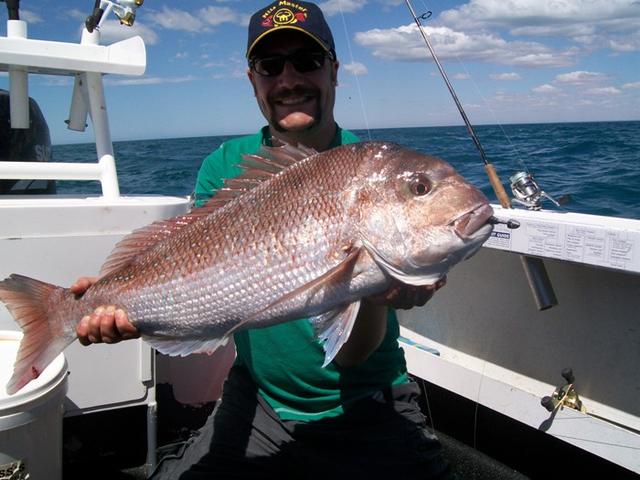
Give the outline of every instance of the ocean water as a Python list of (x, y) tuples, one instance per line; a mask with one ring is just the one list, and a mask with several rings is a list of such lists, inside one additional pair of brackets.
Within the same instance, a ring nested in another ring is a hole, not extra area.
[[(542, 189), (554, 197), (570, 195), (570, 201), (562, 205), (561, 210), (602, 215), (640, 219), (640, 121), (627, 122), (613, 122), (491, 125), (474, 127), (488, 157), (495, 167), (507, 189), (509, 176), (524, 170), (531, 172)], [(130, 141), (114, 143), (121, 194), (159, 194), (184, 196), (192, 193), (198, 169), (202, 159), (231, 136), (201, 137)], [(492, 202), (497, 203), (486, 176), (481, 159), (464, 126), (449, 127), (399, 128), (353, 131), (363, 139), (391, 141), (447, 160), (467, 179), (482, 189)], [(53, 146), (53, 162), (78, 162), (95, 161), (95, 148), (93, 144), (76, 144)], [(99, 184), (95, 182), (69, 182), (58, 183), (58, 193), (100, 193)], [(543, 208), (558, 209), (550, 202), (544, 201)]]

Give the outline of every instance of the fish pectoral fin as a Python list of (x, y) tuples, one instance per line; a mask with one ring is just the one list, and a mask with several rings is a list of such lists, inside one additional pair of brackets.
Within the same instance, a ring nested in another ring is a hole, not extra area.
[(309, 299), (318, 292), (328, 285), (337, 285), (349, 278), (352, 274), (361, 252), (361, 247), (351, 249), (345, 258), (338, 264), (314, 280), (303, 285), (284, 295), (243, 322), (247, 323), (256, 318), (263, 316), (272, 310), (282, 305), (300, 298), (305, 297)]
[(213, 354), (218, 348), (227, 344), (229, 340), (227, 336), (221, 338), (207, 339), (181, 339), (165, 337), (144, 336), (144, 340), (148, 343), (155, 349), (161, 353), (171, 356), (186, 356), (192, 354), (200, 353)]
[(364, 247), (374, 260), (377, 265), (386, 273), (391, 276), (406, 284), (418, 286), (435, 284), (439, 280), (446, 275), (449, 268), (446, 264), (439, 268), (435, 267), (430, 271), (424, 272), (420, 274), (411, 274), (403, 271), (384, 257), (371, 243), (364, 239), (363, 242)]
[(316, 337), (322, 342), (325, 353), (325, 359), (323, 365), (324, 368), (332, 361), (343, 345), (347, 342), (359, 311), (360, 301), (357, 301), (310, 318), (309, 320), (313, 327)]

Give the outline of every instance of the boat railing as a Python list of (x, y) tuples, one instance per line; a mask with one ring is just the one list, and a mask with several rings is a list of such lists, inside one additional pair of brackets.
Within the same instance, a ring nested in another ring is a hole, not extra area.
[(99, 181), (101, 185), (102, 195), (106, 199), (114, 199), (119, 197), (119, 187), (116, 169), (113, 157), (104, 156), (96, 163), (84, 163), (40, 162), (0, 162), (0, 179), (22, 179), (45, 180)]
[(100, 45), (100, 31), (97, 27), (90, 32), (84, 27), (80, 43), (36, 40), (28, 38), (26, 21), (20, 20), (7, 20), (7, 37), (0, 36), (0, 71), (8, 71), (9, 79), (11, 128), (29, 128), (29, 109), (28, 78), (30, 74), (58, 75), (75, 77), (69, 115), (66, 122), (70, 130), (85, 131), (88, 116), (93, 126), (98, 162), (93, 164), (31, 162), (9, 161), (0, 163), (0, 179), (86, 180), (98, 180), (101, 184), (103, 197), (111, 199), (119, 197), (119, 189), (102, 78), (104, 74), (142, 75), (146, 67), (146, 53), (143, 41), (138, 35), (107, 46)]

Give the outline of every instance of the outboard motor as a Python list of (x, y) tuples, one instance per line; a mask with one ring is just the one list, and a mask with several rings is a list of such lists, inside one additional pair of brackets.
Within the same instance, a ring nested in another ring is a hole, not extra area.
[[(29, 115), (30, 121), (28, 129), (12, 129), (10, 123), (10, 100), (8, 91), (0, 89), (0, 161), (11, 161), (44, 162), (51, 160), (51, 145), (49, 128), (39, 107), (33, 99), (29, 98)], [(0, 194), (16, 195), (21, 194), (55, 194), (55, 180), (18, 180), (0, 179)]]

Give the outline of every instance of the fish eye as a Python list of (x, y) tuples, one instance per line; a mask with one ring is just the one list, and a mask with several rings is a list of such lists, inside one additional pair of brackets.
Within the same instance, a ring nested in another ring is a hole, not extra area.
[(431, 184), (429, 180), (424, 174), (419, 174), (412, 177), (409, 184), (411, 192), (416, 196), (421, 196), (425, 195), (429, 193), (431, 189)]

